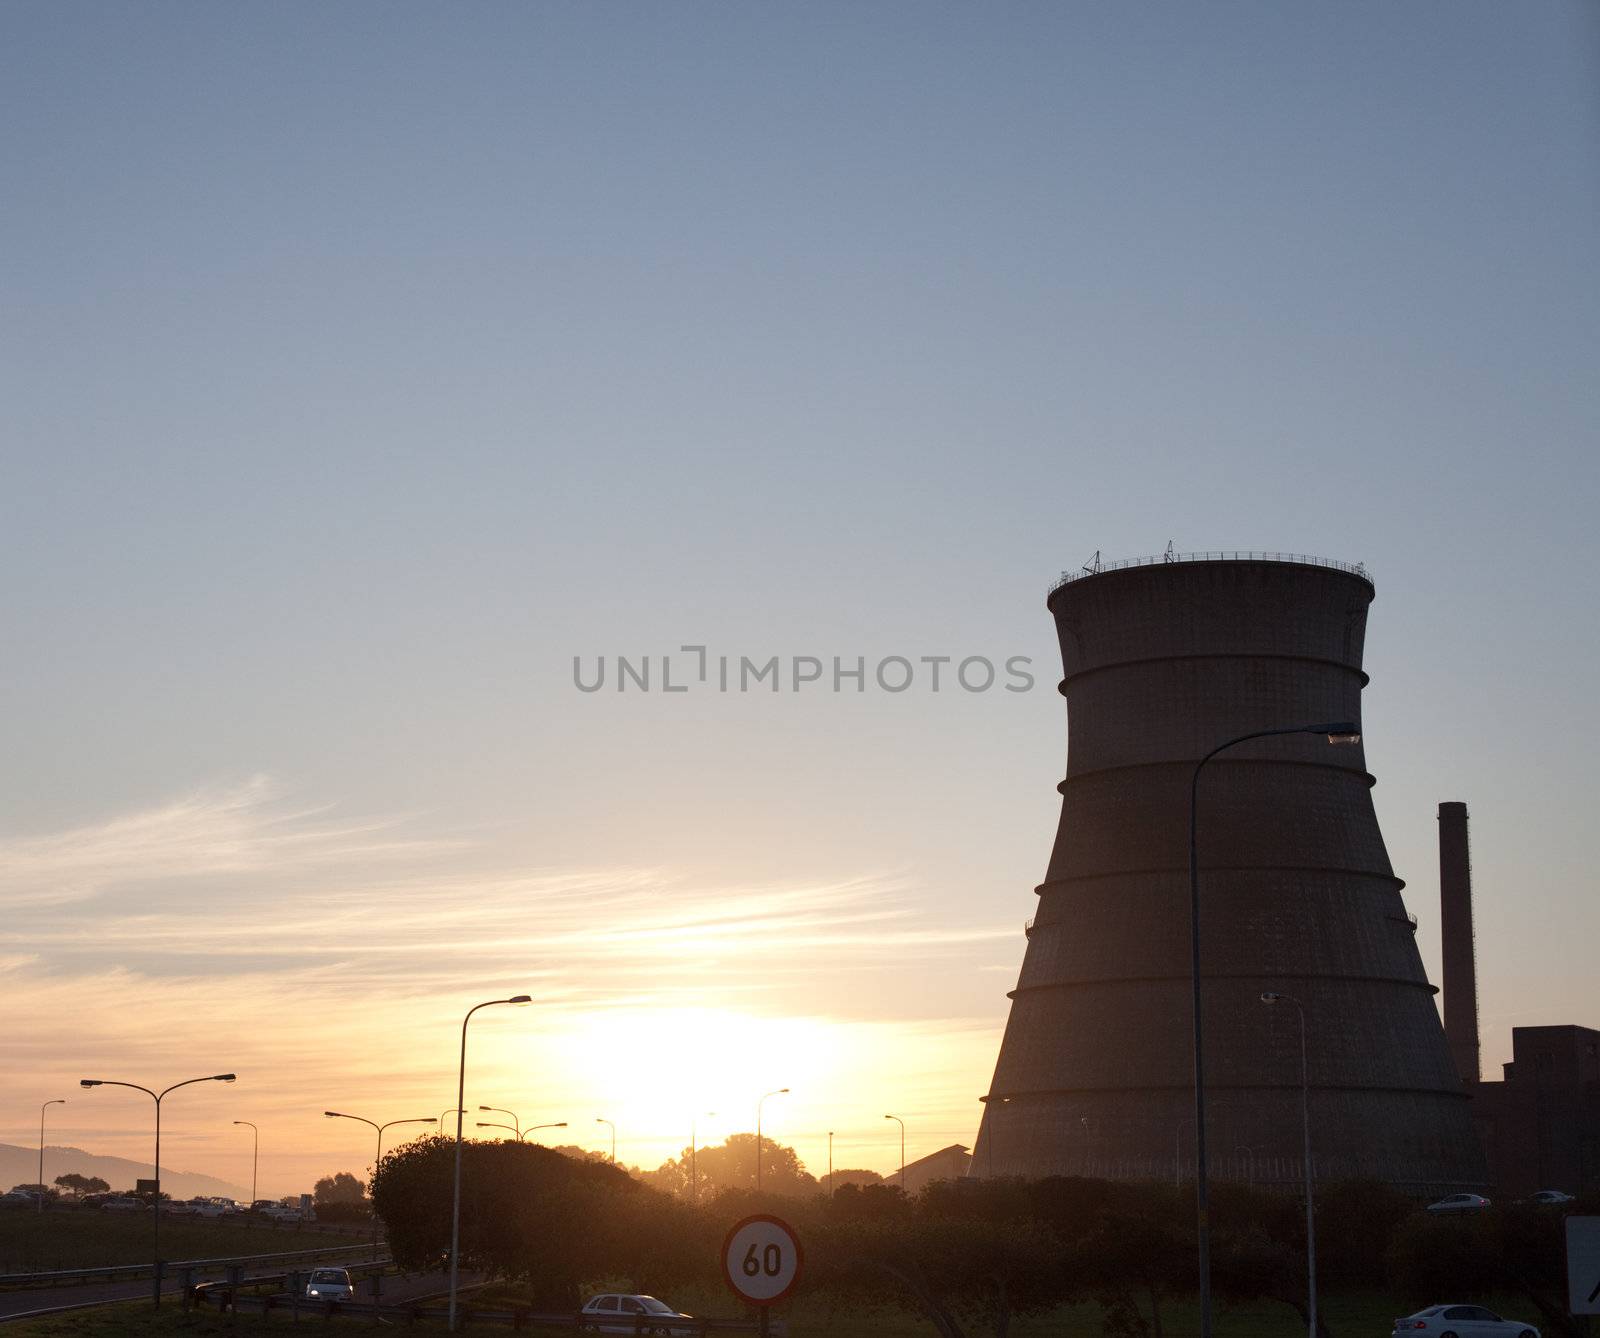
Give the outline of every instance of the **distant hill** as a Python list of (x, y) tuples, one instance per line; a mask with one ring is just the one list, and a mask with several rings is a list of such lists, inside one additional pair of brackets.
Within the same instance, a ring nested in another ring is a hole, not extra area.
[[(153, 1176), (153, 1164), (116, 1157), (94, 1155), (77, 1148), (46, 1145), (45, 1153), (45, 1181), (52, 1184), (56, 1176), (73, 1172), (106, 1180), (113, 1190), (132, 1189), (137, 1179)], [(168, 1195), (180, 1199), (202, 1196), (217, 1196), (243, 1200), (249, 1196), (249, 1188), (201, 1174), (181, 1172), (164, 1167), (162, 1188)], [(38, 1173), (38, 1149), (0, 1143), (0, 1193), (22, 1183), (34, 1183)]]

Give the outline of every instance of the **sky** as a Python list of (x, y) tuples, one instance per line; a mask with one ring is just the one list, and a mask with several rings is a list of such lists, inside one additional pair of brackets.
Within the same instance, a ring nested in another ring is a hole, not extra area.
[[(15, 2), (0, 11), (0, 394), (0, 693), (1, 1140), (30, 1145), (51, 1097), (49, 1141), (140, 1157), (151, 1141), (147, 1098), (76, 1085), (86, 1075), (157, 1086), (231, 1069), (238, 1083), (185, 1088), (162, 1109), (170, 1165), (245, 1180), (248, 1118), (261, 1126), (261, 1192), (306, 1191), (317, 1176), (371, 1164), (371, 1133), (322, 1110), (409, 1119), (454, 1107), (461, 1015), (475, 1003), (526, 991), (534, 1005), (480, 1011), (471, 1024), (466, 1100), (569, 1126), (571, 1140), (642, 1166), (752, 1126), (763, 1091), (765, 1128), (810, 1166), (896, 1167), (900, 1114), (912, 1157), (973, 1138), (1057, 819), (1067, 734), (1046, 586), (1091, 558), (1222, 548), (1289, 551), (1365, 563), (1375, 578), (1363, 720), (1379, 818), (1437, 981), (1436, 803), (1471, 807), (1485, 1071), (1508, 1059), (1512, 1025), (1600, 1022), (1591, 830), (1600, 638), (1595, 557), (1599, 20), (1581, 3), (1089, 5), (114, 4)], [(786, 666), (782, 690), (715, 691), (720, 657)], [(899, 655), (919, 674), (903, 693), (880, 688), (872, 667)], [(951, 682), (967, 656), (1000, 666), (990, 691)], [(654, 673), (617, 691), (617, 656)], [(796, 656), (820, 661), (822, 681), (793, 683)], [(923, 656), (952, 656), (935, 692)]]

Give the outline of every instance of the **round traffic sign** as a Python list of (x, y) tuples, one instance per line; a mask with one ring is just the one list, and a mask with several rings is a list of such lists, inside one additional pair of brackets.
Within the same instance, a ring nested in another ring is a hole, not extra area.
[(734, 1292), (749, 1303), (760, 1306), (771, 1305), (787, 1297), (798, 1282), (803, 1260), (800, 1244), (792, 1229), (780, 1219), (760, 1213), (740, 1221), (728, 1233), (721, 1253), (725, 1281)]

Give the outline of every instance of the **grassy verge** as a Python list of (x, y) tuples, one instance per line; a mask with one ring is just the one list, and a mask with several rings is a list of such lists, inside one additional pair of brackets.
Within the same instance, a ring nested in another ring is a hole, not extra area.
[[(37, 1214), (14, 1210), (0, 1215), (0, 1274), (148, 1262), (151, 1257), (152, 1226), (148, 1214), (113, 1215), (84, 1209)], [(357, 1238), (309, 1226), (276, 1226), (247, 1219), (201, 1220), (190, 1218), (162, 1219), (161, 1230), (162, 1256), (169, 1260), (283, 1252), (359, 1242)]]
[[(157, 1311), (144, 1302), (117, 1306), (5, 1325), (5, 1338), (175, 1338), (179, 1336), (233, 1335), (238, 1338), (281, 1332), (291, 1321), (287, 1313), (220, 1315), (213, 1311), (185, 1313), (173, 1305)], [(871, 1311), (828, 1305), (826, 1298), (812, 1296), (785, 1308), (789, 1338), (933, 1338), (934, 1328), (922, 1319), (895, 1309)], [(1376, 1292), (1332, 1295), (1323, 1299), (1323, 1313), (1334, 1338), (1383, 1338), (1392, 1331), (1393, 1317), (1421, 1307)], [(1278, 1302), (1219, 1309), (1215, 1322), (1216, 1338), (1297, 1338), (1303, 1331), (1294, 1312)], [(1106, 1332), (1104, 1314), (1096, 1304), (1080, 1304), (1012, 1322), (1012, 1338), (1101, 1338)], [(1192, 1338), (1199, 1332), (1195, 1305), (1174, 1303), (1162, 1309), (1163, 1338)], [(1527, 1307), (1503, 1297), (1474, 1298), (1507, 1316), (1528, 1319)], [(513, 1332), (507, 1325), (471, 1325), (458, 1332), (484, 1337)], [(699, 1312), (731, 1317), (740, 1313), (729, 1297)], [(354, 1316), (330, 1322), (343, 1329), (354, 1324), (371, 1329), (371, 1320)], [(968, 1326), (969, 1338), (993, 1338), (988, 1331), (976, 1325)], [(420, 1332), (444, 1332), (443, 1323), (416, 1326)], [(324, 1324), (323, 1319), (303, 1315), (300, 1322)], [(473, 1304), (490, 1304), (489, 1297), (479, 1293)], [(504, 1304), (509, 1293), (495, 1298)]]

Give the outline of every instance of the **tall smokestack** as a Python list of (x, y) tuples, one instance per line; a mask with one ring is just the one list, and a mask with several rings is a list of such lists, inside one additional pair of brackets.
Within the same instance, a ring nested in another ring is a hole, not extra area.
[(1467, 805), (1462, 802), (1441, 802), (1438, 807), (1441, 904), (1443, 1019), (1449, 1049), (1463, 1081), (1471, 1086), (1480, 1079), (1480, 1048), (1478, 1022)]

